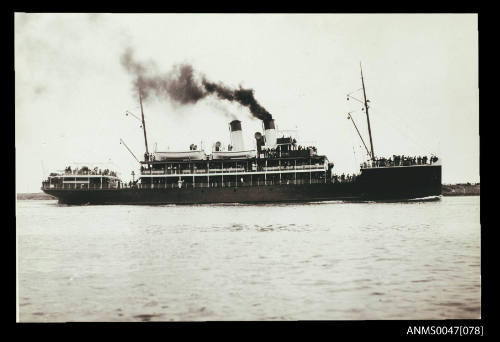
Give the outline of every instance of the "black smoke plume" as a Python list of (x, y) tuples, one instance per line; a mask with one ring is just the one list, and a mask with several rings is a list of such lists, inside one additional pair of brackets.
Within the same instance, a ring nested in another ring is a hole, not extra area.
[(208, 96), (213, 95), (220, 99), (238, 103), (243, 106), (247, 107), (253, 116), (261, 120), (267, 120), (272, 119), (272, 115), (263, 107), (259, 104), (255, 98), (253, 89), (247, 89), (241, 88), (233, 89), (221, 83), (214, 83), (201, 76), (201, 81), (198, 80), (192, 66), (187, 64), (176, 65), (169, 73), (162, 75), (156, 73), (154, 64), (147, 66), (134, 60), (132, 50), (129, 49), (122, 55), (121, 62), (125, 69), (135, 77), (134, 86), (140, 93), (144, 101), (153, 96), (161, 99), (168, 98), (181, 105), (194, 104)]

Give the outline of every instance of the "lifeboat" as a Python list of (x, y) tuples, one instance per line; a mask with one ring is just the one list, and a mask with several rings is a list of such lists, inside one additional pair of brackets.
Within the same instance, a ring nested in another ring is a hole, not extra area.
[(154, 160), (159, 161), (163, 161), (172, 159), (195, 160), (206, 160), (207, 155), (206, 155), (204, 151), (188, 150), (190, 151), (176, 151), (158, 152), (154, 152), (153, 155), (154, 156)]
[(256, 157), (256, 151), (254, 150), (249, 150), (245, 151), (213, 151), (211, 157), (211, 159), (235, 159), (248, 158), (252, 158)]

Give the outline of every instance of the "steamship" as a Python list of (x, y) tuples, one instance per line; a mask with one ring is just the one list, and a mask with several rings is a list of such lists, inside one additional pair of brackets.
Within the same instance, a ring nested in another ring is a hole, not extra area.
[[(59, 199), (59, 203), (74, 204), (177, 204), (234, 203), (297, 202), (339, 200), (348, 201), (385, 200), (407, 200), (441, 195), (441, 162), (437, 157), (409, 158), (394, 156), (394, 159), (375, 158), (363, 75), (361, 70), (364, 110), (366, 114), (370, 139), (370, 150), (366, 145), (351, 115), (348, 115), (366, 148), (369, 159), (360, 165), (360, 174), (350, 178), (338, 177), (333, 170), (334, 164), (324, 155), (318, 155), (316, 146), (302, 146), (294, 137), (278, 131), (272, 118), (263, 121), (262, 132), (255, 132), (255, 146), (251, 149), (245, 149), (241, 121), (235, 119), (229, 123), (230, 145), (225, 149), (219, 141), (214, 145), (209, 153), (192, 144), (188, 150), (182, 151), (149, 152), (141, 94), (139, 94), (142, 122), (146, 151), (140, 167), (140, 174), (137, 181), (125, 183), (112, 171), (83, 168), (79, 170), (67, 169), (50, 175), (42, 184), (42, 191)], [(125, 144), (121, 141), (130, 152), (135, 156)]]

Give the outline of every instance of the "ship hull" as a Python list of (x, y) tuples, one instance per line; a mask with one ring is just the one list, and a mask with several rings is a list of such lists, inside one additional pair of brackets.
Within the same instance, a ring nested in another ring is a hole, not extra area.
[(348, 201), (364, 201), (369, 200), (382, 201), (407, 200), (437, 196), (441, 196), (441, 165), (426, 165), (420, 166), (379, 168), (363, 169), (359, 178), (355, 182), (341, 183), (299, 184), (290, 184), (232, 187), (159, 188), (155, 189), (139, 188), (103, 189), (43, 189), (44, 192), (57, 198), (61, 204), (131, 204), (144, 205), (167, 204), (243, 203), (300, 202), (339, 200)]
[(431, 196), (437, 196), (441, 195), (442, 182), (441, 177), (442, 169), (441, 165), (415, 165), (413, 166), (391, 167), (384, 167), (363, 169), (359, 178), (358, 184), (363, 193), (363, 198), (373, 200), (396, 199), (406, 199), (421, 198)]
[(300, 202), (339, 200), (346, 201), (362, 201), (371, 200), (380, 201), (407, 200), (437, 196), (441, 196), (441, 166), (414, 168), (384, 168), (364, 170), (358, 181), (351, 183), (327, 183), (323, 184), (277, 185), (234, 187), (146, 189), (135, 188), (92, 190), (66, 190), (44, 189), (44, 192), (57, 198), (60, 203), (71, 204), (126, 204), (145, 205), (168, 204), (241, 203)]
[(360, 200), (362, 196), (354, 190), (352, 184), (305, 184), (303, 185), (275, 185), (244, 187), (183, 188), (157, 189), (126, 189), (104, 190), (43, 190), (48, 194), (58, 198), (60, 203), (69, 204), (135, 204), (144, 205), (167, 204), (196, 204), (219, 203), (248, 203), (293, 202), (321, 201), (334, 200)]

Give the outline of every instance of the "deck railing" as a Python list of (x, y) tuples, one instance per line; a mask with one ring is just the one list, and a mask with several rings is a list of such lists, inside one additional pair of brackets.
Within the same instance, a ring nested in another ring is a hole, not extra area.
[(71, 171), (59, 171), (54, 173), (53, 172), (51, 177), (66, 176), (73, 176), (77, 177), (93, 175), (100, 176), (104, 176), (117, 177), (117, 173), (114, 171), (107, 171), (107, 172), (103, 170), (97, 172), (92, 170), (88, 171), (77, 170), (73, 170)]
[(99, 190), (104, 189), (102, 190), (116, 189), (125, 188), (129, 186), (122, 185), (118, 186), (119, 185), (112, 185), (102, 184), (104, 185), (96, 184), (76, 184), (72, 183), (60, 184), (51, 184), (47, 182), (43, 182), (41, 189), (44, 190)]
[[(242, 167), (234, 168), (210, 168), (207, 173), (207, 169), (180, 170), (178, 169), (156, 170), (151, 170), (145, 169), (141, 171), (141, 175), (165, 175), (163, 174), (172, 175), (199, 174), (206, 174), (237, 173), (245, 174), (249, 174), (257, 172), (257, 169), (246, 169)], [(319, 165), (311, 164), (313, 165), (285, 166), (274, 166), (262, 167), (258, 172), (279, 171), (304, 170), (323, 170), (325, 169), (324, 165)]]
[(251, 182), (239, 182), (235, 181), (231, 182), (220, 182), (186, 183), (188, 182), (165, 184), (137, 184), (132, 186), (126, 185), (114, 186), (104, 185), (66, 184), (53, 184), (43, 183), (41, 190), (79, 190), (83, 191), (94, 190), (107, 190), (130, 189), (181, 189), (204, 188), (229, 187), (250, 187), (276, 185), (291, 185), (314, 184), (324, 184), (329, 180), (321, 179), (275, 180), (255, 180)]

